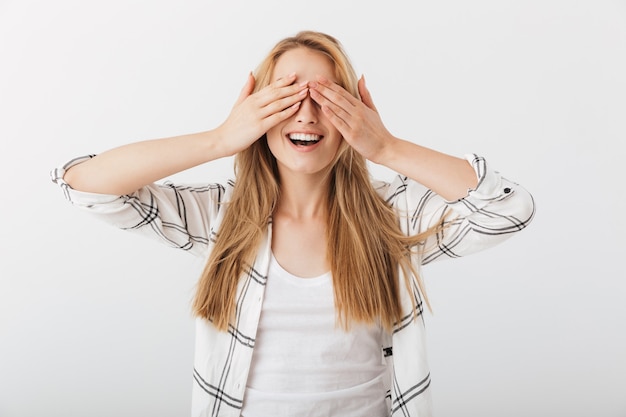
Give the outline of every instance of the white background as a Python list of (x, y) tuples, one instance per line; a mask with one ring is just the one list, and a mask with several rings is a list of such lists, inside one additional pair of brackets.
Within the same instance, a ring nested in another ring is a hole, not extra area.
[[(528, 229), (498, 247), (464, 259), (432, 265), (424, 271), (434, 310), (427, 318), (436, 417), (515, 417), (519, 416), (626, 417), (626, 313), (625, 250), (624, 143), (626, 139), (626, 5), (625, 1), (497, 0), (417, 2), (315, 1), (311, 2), (127, 0), (92, 1), (76, 0), (0, 0), (0, 120), (2, 193), (0, 246), (0, 417), (185, 416), (189, 415), (194, 334), (189, 305), (202, 262), (191, 256), (106, 226), (72, 207), (48, 177), (49, 170), (80, 154), (95, 153), (131, 141), (193, 132), (215, 127), (226, 117), (245, 80), (275, 42), (302, 29), (324, 30), (342, 40), (359, 74), (363, 73), (384, 121), (393, 134), (458, 156), (471, 151), (486, 156), (491, 165), (530, 190), (537, 201), (537, 217)], [(174, 179), (189, 181), (221, 180), (231, 175), (231, 160), (226, 159), (180, 174)], [(384, 169), (372, 167), (378, 177), (389, 175)]]

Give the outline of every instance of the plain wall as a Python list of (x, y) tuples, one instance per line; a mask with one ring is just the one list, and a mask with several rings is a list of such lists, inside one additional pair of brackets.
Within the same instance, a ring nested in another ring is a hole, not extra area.
[[(626, 417), (626, 291), (623, 235), (626, 230), (623, 163), (626, 132), (626, 5), (625, 1), (499, 0), (416, 2), (318, 1), (314, 2), (118, 0), (95, 2), (64, 0), (0, 1), (0, 165), (3, 187), (0, 242), (0, 417), (188, 416), (192, 383), (193, 323), (189, 305), (202, 260), (104, 225), (72, 207), (49, 178), (49, 171), (76, 156), (99, 152), (132, 141), (190, 133), (215, 127), (226, 118), (248, 74), (278, 40), (305, 28), (326, 31), (342, 40), (359, 74), (363, 74), (386, 126), (395, 135), (457, 156), (471, 151), (485, 156), (492, 166), (531, 191), (537, 202), (537, 216), (529, 228), (496, 248), (465, 258), (432, 265), (423, 270), (434, 311), (426, 316), (436, 416), (524, 417)], [(232, 160), (225, 159), (179, 174), (172, 179), (187, 182), (220, 181), (232, 175)], [(373, 174), (386, 180), (391, 173), (373, 165)]]

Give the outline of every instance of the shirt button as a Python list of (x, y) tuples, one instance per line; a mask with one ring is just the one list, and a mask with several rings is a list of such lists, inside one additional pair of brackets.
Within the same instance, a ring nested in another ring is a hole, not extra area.
[(507, 194), (511, 192), (511, 189), (509, 187), (505, 187), (503, 191)]

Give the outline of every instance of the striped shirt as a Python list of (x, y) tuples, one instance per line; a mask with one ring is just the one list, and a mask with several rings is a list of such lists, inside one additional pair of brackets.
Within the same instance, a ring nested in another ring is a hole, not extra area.
[[(445, 215), (450, 219), (450, 226), (430, 237), (412, 258), (416, 268), (434, 261), (464, 256), (496, 245), (527, 226), (534, 216), (535, 208), (532, 196), (522, 187), (489, 168), (484, 158), (471, 154), (465, 156), (474, 169), (479, 180), (478, 185), (463, 198), (450, 202), (418, 183), (398, 174), (392, 182), (374, 182), (375, 189), (396, 211), (402, 231), (408, 235), (417, 234), (440, 222)], [(177, 185), (170, 182), (148, 185), (129, 195), (120, 196), (89, 193), (74, 190), (62, 179), (67, 168), (93, 157), (85, 155), (51, 171), (52, 181), (61, 187), (66, 198), (74, 205), (117, 227), (157, 239), (170, 246), (207, 258), (224, 215), (224, 202), (229, 202), (235, 182), (223, 184)], [(204, 319), (196, 319), (196, 335), (193, 376), (192, 417), (240, 416), (260, 316), (271, 255), (271, 223), (259, 248), (254, 264), (243, 272), (238, 282), (236, 297), (236, 314), (228, 331), (219, 331)], [(389, 370), (390, 380), (386, 399), (392, 417), (428, 417), (432, 415), (432, 402), (430, 390), (430, 373), (427, 360), (422, 296), (414, 278), (410, 277), (410, 289), (405, 286), (401, 270), (399, 290), (403, 316), (383, 342), (381, 351)]]

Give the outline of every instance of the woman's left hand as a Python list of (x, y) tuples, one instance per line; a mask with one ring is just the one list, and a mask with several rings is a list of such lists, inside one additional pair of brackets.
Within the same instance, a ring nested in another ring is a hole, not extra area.
[(330, 121), (339, 131), (347, 142), (360, 154), (367, 159), (376, 162), (384, 158), (384, 150), (395, 138), (391, 135), (384, 125), (373, 102), (370, 94), (365, 85), (365, 81), (362, 76), (358, 82), (358, 88), (361, 99), (360, 101), (339, 85), (322, 77), (318, 77), (317, 82), (309, 82), (310, 94), (311, 98), (320, 105), (323, 112)]

